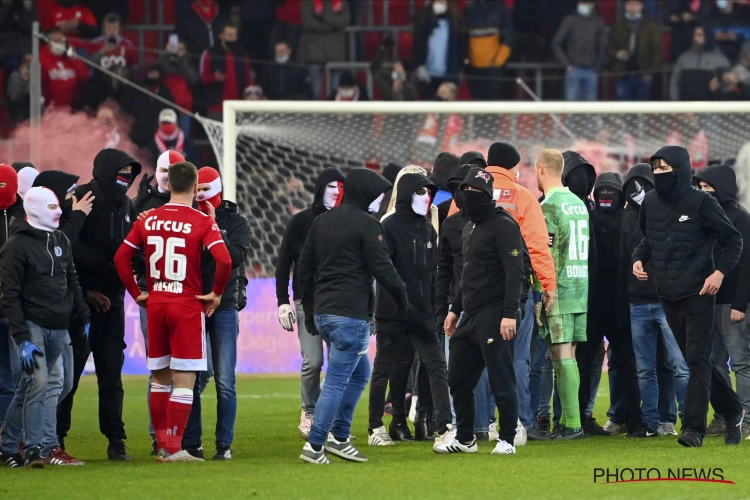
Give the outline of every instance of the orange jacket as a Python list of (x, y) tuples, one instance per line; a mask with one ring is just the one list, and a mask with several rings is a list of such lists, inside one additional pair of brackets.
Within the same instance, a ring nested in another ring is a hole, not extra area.
[[(490, 166), (485, 169), (494, 176), (493, 188), (496, 204), (511, 213), (520, 226), (521, 232), (529, 250), (533, 269), (542, 285), (542, 289), (546, 291), (556, 291), (556, 275), (554, 263), (549, 247), (549, 236), (545, 219), (540, 204), (531, 191), (517, 183), (514, 175), (507, 169), (500, 167)], [(452, 203), (449, 215), (458, 212), (457, 207)]]

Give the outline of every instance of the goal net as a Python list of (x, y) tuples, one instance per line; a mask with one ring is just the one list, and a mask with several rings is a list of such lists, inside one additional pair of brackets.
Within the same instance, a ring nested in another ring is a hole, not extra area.
[(613, 171), (624, 175), (633, 164), (645, 161), (663, 145), (679, 145), (689, 150), (694, 169), (700, 169), (712, 163), (735, 164), (742, 195), (750, 184), (750, 145), (740, 154), (744, 145), (750, 141), (750, 103), (594, 102), (455, 102), (451, 103), (419, 102), (410, 103), (370, 102), (347, 103), (331, 102), (227, 101), (224, 105), (224, 123), (202, 119), (222, 168), (226, 197), (237, 201), (240, 211), (248, 217), (252, 231), (248, 274), (259, 278), (272, 276), (280, 242), (290, 216), (312, 204), (315, 180), (322, 169), (335, 165), (345, 171), (359, 167), (380, 168), (391, 161), (402, 166), (412, 163), (430, 170), (435, 157), (444, 150), (459, 155), (472, 149), (486, 154), (489, 144), (500, 140), (513, 143), (521, 154), (520, 183), (537, 192), (532, 162), (543, 148), (575, 149), (595, 166), (598, 172)]

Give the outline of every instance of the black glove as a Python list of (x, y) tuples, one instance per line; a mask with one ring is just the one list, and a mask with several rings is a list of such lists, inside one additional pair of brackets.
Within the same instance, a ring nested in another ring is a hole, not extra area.
[(136, 197), (134, 201), (136, 207), (140, 210), (149, 200), (154, 194), (154, 189), (151, 185), (151, 183), (154, 179), (155, 175), (150, 176), (144, 173), (140, 181)]
[(247, 305), (247, 301), (246, 288), (242, 286), (240, 286), (238, 290), (237, 309), (238, 311), (242, 311), (246, 306)]
[(305, 326), (308, 333), (309, 334), (313, 336), (318, 336), (319, 334), (315, 326), (314, 319), (312, 315), (308, 315), (305, 320)]

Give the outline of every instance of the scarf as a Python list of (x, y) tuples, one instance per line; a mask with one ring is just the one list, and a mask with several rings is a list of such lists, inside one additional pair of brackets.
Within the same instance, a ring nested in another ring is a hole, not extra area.
[[(185, 135), (183, 131), (178, 127), (173, 134), (169, 135), (165, 134), (159, 129), (155, 134), (154, 139), (157, 147), (160, 153), (163, 153), (170, 149), (182, 153), (184, 147)], [(165, 143), (175, 141), (174, 146), (170, 147)]]

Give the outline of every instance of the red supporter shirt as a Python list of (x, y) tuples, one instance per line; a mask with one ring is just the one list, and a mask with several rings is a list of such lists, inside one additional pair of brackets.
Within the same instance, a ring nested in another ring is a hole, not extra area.
[[(66, 7), (59, 5), (54, 5), (47, 13), (41, 21), (41, 25), (42, 31), (47, 32), (64, 22), (77, 19), (79, 23), (94, 28), (98, 26), (97, 21), (93, 13), (88, 7), (77, 5), (70, 7)], [(77, 40), (76, 37), (85, 36), (79, 27), (75, 32), (67, 33), (68, 43), (73, 46), (84, 46), (85, 42)]]
[[(106, 69), (112, 70), (118, 67), (132, 67), (137, 63), (138, 56), (136, 47), (128, 38), (120, 37), (114, 49), (107, 54), (103, 54), (99, 64)], [(88, 50), (92, 54), (99, 51), (108, 44), (106, 36), (96, 37), (88, 46)]]
[(89, 78), (89, 71), (83, 62), (75, 58), (70, 58), (65, 55), (59, 56), (53, 55), (48, 46), (43, 46), (40, 51), (40, 59), (42, 83), (42, 93), (46, 102), (62, 106), (71, 106), (76, 103), (85, 83)]
[(213, 291), (220, 296), (223, 292), (231, 271), (231, 259), (217, 224), (215, 220), (199, 211), (182, 204), (169, 203), (152, 211), (145, 219), (136, 221), (115, 258), (115, 264), (122, 280), (131, 295), (136, 299), (141, 293), (133, 276), (131, 260), (137, 251), (145, 246), (149, 303), (177, 303), (203, 310), (203, 303), (195, 297), (202, 294), (201, 256), (204, 247), (208, 249), (216, 260), (216, 275)]

